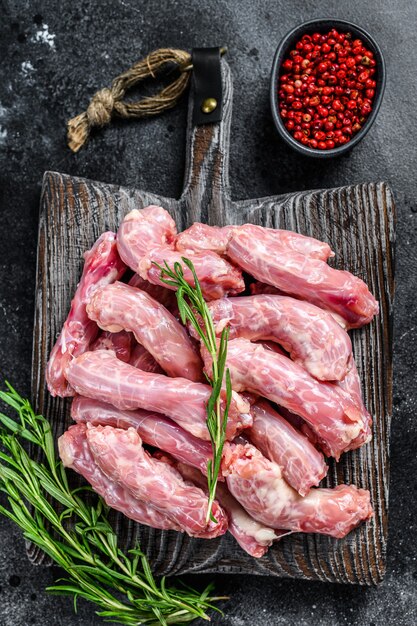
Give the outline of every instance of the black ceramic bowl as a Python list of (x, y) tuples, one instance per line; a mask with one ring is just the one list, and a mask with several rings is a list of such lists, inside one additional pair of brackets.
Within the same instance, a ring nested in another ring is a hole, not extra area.
[[(362, 28), (347, 21), (335, 19), (316, 19), (304, 23), (291, 30), (284, 38), (278, 47), (274, 58), (271, 75), (270, 98), (272, 113), (275, 125), (279, 133), (286, 143), (302, 154), (319, 158), (327, 158), (340, 155), (349, 151), (361, 141), (371, 127), (378, 113), (383, 96), (386, 80), (386, 73), (385, 64), (381, 49), (372, 37)], [(376, 62), (376, 80), (377, 84), (372, 111), (360, 131), (347, 143), (332, 149), (324, 150), (315, 149), (304, 145), (295, 139), (285, 127), (279, 111), (278, 100), (278, 83), (282, 64), (289, 52), (304, 34), (311, 34), (315, 32), (324, 33), (330, 31), (333, 27), (342, 32), (351, 32), (354, 39), (359, 38), (363, 40), (365, 44), (374, 54)]]

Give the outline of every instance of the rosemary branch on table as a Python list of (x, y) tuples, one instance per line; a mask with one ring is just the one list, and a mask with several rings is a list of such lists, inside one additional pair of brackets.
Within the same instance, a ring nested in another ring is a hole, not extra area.
[[(84, 498), (92, 489), (88, 486), (71, 489), (64, 466), (56, 457), (53, 436), (49, 422), (42, 416), (35, 414), (28, 400), (21, 397), (7, 382), (8, 391), (0, 391), (0, 399), (16, 412), (17, 420), (0, 412), (0, 488), (7, 496), (8, 506), (0, 506), (0, 513), (12, 520), (22, 529), (25, 539), (32, 542), (52, 558), (65, 572), (66, 577), (47, 589), (52, 593), (73, 596), (75, 611), (78, 597), (88, 600), (100, 607), (97, 614), (109, 621), (130, 626), (184, 624), (198, 617), (208, 620), (207, 609), (219, 610), (212, 603), (225, 598), (211, 597), (212, 584), (201, 593), (188, 587), (178, 588), (170, 584), (163, 578), (158, 583), (153, 576), (147, 558), (138, 547), (125, 553), (118, 547), (118, 539), (107, 517), (108, 508), (101, 498)], [(43, 455), (43, 461), (38, 461), (28, 455), (23, 444), (28, 441)]]
[[(190, 286), (185, 280), (182, 266), (179, 262), (175, 263), (172, 270), (165, 261), (165, 266), (156, 265), (161, 271), (161, 281), (171, 287), (175, 288), (180, 316), (183, 324), (190, 322), (198, 334), (201, 341), (209, 353), (212, 361), (212, 374), (209, 378), (212, 391), (207, 407), (207, 426), (210, 436), (213, 454), (213, 459), (208, 460), (207, 469), (207, 479), (209, 496), (207, 516), (207, 520), (217, 521), (212, 512), (212, 507), (216, 492), (226, 434), (227, 419), (232, 395), (230, 372), (226, 369), (227, 345), (229, 329), (224, 327), (218, 342), (210, 311), (204, 299), (199, 281), (193, 264), (189, 259), (182, 257), (183, 264), (191, 271), (195, 287)], [(224, 384), (226, 391), (226, 401), (222, 410), (221, 395)]]

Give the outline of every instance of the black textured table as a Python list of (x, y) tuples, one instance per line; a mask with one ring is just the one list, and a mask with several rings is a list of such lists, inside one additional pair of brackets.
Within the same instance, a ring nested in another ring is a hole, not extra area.
[[(134, 186), (175, 197), (181, 191), (186, 103), (162, 117), (145, 122), (119, 123), (96, 135), (90, 145), (74, 157), (65, 146), (64, 120), (84, 109), (90, 95), (135, 60), (158, 46), (184, 47), (227, 44), (235, 88), (231, 154), (232, 193), (235, 198), (257, 197), (301, 189), (327, 187), (383, 179), (391, 182), (397, 199), (398, 219), (394, 416), (391, 443), (391, 507), (387, 578), (378, 589), (237, 576), (217, 577), (218, 590), (231, 595), (224, 618), (216, 617), (213, 623), (234, 626), (305, 625), (338, 626), (349, 624), (411, 626), (417, 622), (417, 501), (416, 494), (417, 442), (415, 409), (417, 405), (417, 302), (415, 294), (417, 275), (416, 122), (417, 6), (413, 0), (354, 2), (297, 2), (269, 1), (154, 2), (109, 0), (66, 3), (35, 0), (31, 2), (3, 2), (0, 17), (0, 59), (7, 59), (0, 85), (0, 193), (1, 200), (0, 377), (9, 379), (21, 392), (29, 395), (37, 221), (40, 184), (44, 169), (56, 170), (112, 183)], [(377, 122), (365, 140), (348, 156), (325, 163), (308, 160), (290, 151), (275, 135), (268, 107), (269, 72), (275, 46), (286, 31), (304, 19), (331, 15), (355, 21), (369, 30), (382, 45), (388, 68), (388, 87)], [(99, 624), (91, 607), (81, 602), (78, 616), (74, 616), (70, 600), (46, 596), (43, 591), (59, 572), (28, 566), (21, 534), (2, 518), (0, 522), (0, 626)]]

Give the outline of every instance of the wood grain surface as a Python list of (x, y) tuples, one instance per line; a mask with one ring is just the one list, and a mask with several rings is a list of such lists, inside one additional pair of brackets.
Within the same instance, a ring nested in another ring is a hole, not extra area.
[[(330, 462), (329, 473), (323, 484), (331, 487), (341, 483), (351, 483), (370, 490), (375, 513), (374, 518), (340, 541), (326, 536), (296, 534), (285, 538), (273, 546), (263, 559), (255, 559), (244, 553), (229, 534), (212, 541), (192, 539), (175, 531), (160, 531), (139, 525), (116, 513), (114, 518), (122, 548), (130, 548), (139, 541), (156, 574), (219, 572), (270, 575), (369, 585), (381, 582), (385, 571), (386, 555), (389, 473), (389, 437), (392, 406), (392, 334), (395, 207), (390, 189), (386, 183), (369, 183), (328, 190), (318, 190), (235, 202), (230, 199), (228, 172), (229, 137), (232, 108), (232, 82), (228, 65), (223, 60), (224, 115), (221, 123), (193, 128), (191, 124), (192, 100), (190, 104), (187, 134), (187, 156), (184, 189), (180, 199), (165, 198), (146, 192), (79, 179), (52, 172), (45, 173), (41, 200), (33, 357), (33, 399), (37, 410), (48, 417), (57, 437), (68, 427), (70, 401), (51, 397), (45, 387), (45, 368), (48, 356), (67, 314), (83, 265), (82, 255), (104, 230), (116, 230), (124, 215), (134, 208), (141, 208), (151, 203), (160, 204), (170, 211), (180, 231), (196, 220), (218, 225), (252, 223), (292, 230), (327, 241), (337, 254), (331, 265), (348, 270), (364, 279), (380, 303), (380, 315), (367, 327), (352, 332), (352, 339), (366, 404), (374, 418), (372, 442), (361, 449), (343, 455), (340, 463)], [(35, 563), (46, 563), (47, 559), (36, 547), (28, 545), (29, 558)]]

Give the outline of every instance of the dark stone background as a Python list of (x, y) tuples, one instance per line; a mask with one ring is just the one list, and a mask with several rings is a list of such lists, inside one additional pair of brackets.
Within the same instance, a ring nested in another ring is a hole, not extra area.
[[(417, 379), (416, 374), (417, 327), (416, 280), (417, 255), (416, 146), (417, 59), (416, 0), (319, 1), (301, 0), (172, 1), (116, 0), (59, 2), (52, 0), (0, 2), (0, 57), (1, 61), (0, 102), (1, 198), (0, 375), (9, 379), (24, 394), (29, 394), (38, 207), (42, 176), (47, 169), (179, 196), (181, 188), (184, 155), (185, 101), (175, 110), (155, 120), (117, 124), (97, 134), (89, 146), (74, 157), (65, 145), (65, 120), (84, 109), (91, 94), (152, 49), (162, 46), (182, 47), (227, 44), (235, 85), (231, 156), (231, 178), (234, 198), (246, 198), (297, 190), (384, 179), (392, 184), (398, 204), (397, 288), (395, 334), (395, 406), (391, 445), (391, 502), (388, 571), (385, 581), (378, 589), (236, 576), (218, 576), (217, 590), (231, 595), (224, 618), (216, 617), (213, 623), (234, 626), (324, 625), (410, 626), (417, 623), (416, 428)], [(277, 138), (272, 124), (268, 102), (269, 73), (275, 46), (288, 30), (305, 19), (329, 16), (349, 19), (368, 28), (382, 46), (387, 61), (388, 86), (380, 114), (369, 135), (350, 155), (326, 162), (316, 162), (293, 153)], [(80, 602), (79, 615), (74, 617), (70, 600), (47, 596), (43, 590), (59, 573), (28, 565), (20, 532), (2, 518), (0, 522), (0, 626), (99, 624), (91, 607)]]

